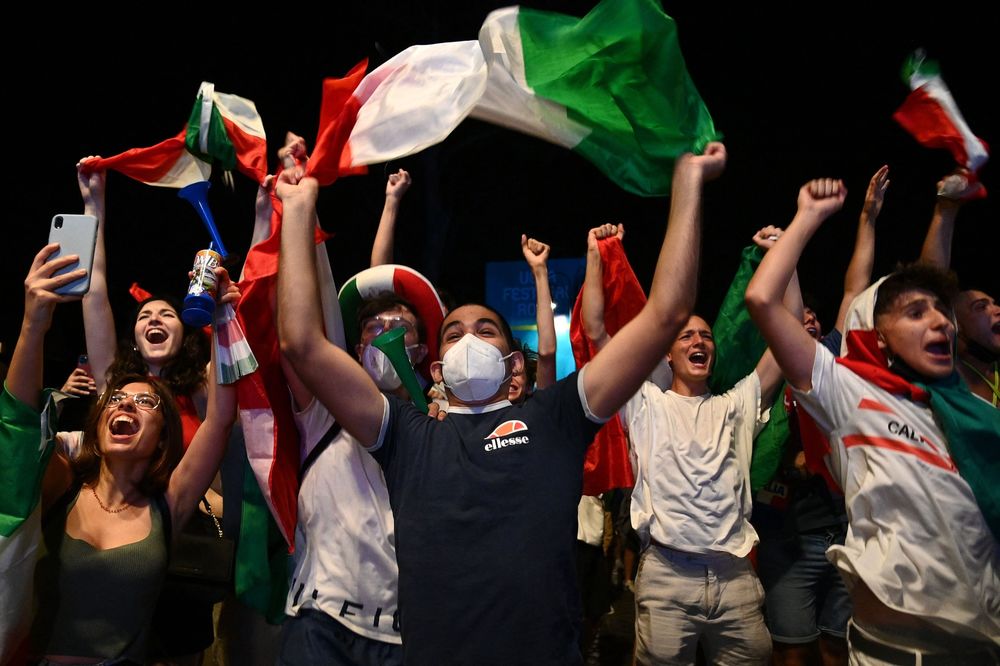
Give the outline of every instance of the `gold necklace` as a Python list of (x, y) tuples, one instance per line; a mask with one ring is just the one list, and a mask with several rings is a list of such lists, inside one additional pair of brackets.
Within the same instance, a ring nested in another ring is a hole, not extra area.
[(128, 502), (124, 502), (122, 506), (116, 509), (111, 509), (103, 503), (98, 495), (94, 486), (90, 486), (90, 488), (94, 497), (101, 509), (110, 514), (117, 514), (127, 509), (131, 506)]

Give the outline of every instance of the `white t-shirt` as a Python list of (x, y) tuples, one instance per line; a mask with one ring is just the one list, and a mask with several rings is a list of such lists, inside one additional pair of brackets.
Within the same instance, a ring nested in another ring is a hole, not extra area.
[(1000, 549), (987, 526), (968, 484), (958, 473), (950, 457), (944, 435), (927, 406), (899, 398), (871, 384), (837, 361), (829, 351), (818, 344), (812, 374), (812, 391), (795, 391), (804, 407), (822, 429), (830, 434), (831, 470), (844, 491), (849, 524), (845, 545), (830, 547), (828, 557), (849, 580), (861, 579), (882, 603), (895, 610), (921, 617), (955, 634), (980, 640), (985, 637), (1000, 644)]
[[(385, 482), (379, 465), (354, 438), (342, 429), (305, 472), (299, 491), (293, 574), (286, 604), (286, 614), (295, 616), (301, 608), (320, 610), (342, 623), (353, 632), (383, 642), (401, 644), (398, 616), (398, 568), (395, 556), (394, 524)], [(301, 445), (300, 460), (304, 461), (334, 423), (332, 415), (315, 399), (303, 411), (295, 414)]]
[(749, 521), (752, 505), (749, 475), (753, 436), (766, 419), (760, 415), (760, 382), (754, 371), (725, 394), (686, 397), (646, 382), (623, 409), (638, 467), (631, 505), (632, 524), (645, 546), (650, 539), (679, 550), (705, 554), (723, 552), (740, 557), (746, 556), (759, 538)]

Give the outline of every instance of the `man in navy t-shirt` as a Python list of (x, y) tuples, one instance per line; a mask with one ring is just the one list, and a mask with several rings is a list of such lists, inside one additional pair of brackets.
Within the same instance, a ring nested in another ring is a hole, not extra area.
[(702, 185), (722, 173), (726, 158), (724, 146), (713, 142), (700, 157), (686, 153), (676, 161), (669, 224), (646, 306), (584, 368), (517, 407), (507, 401), (510, 376), (521, 369), (524, 361), (503, 318), (485, 305), (464, 305), (447, 314), (440, 332), (442, 362), (431, 367), (436, 382), (444, 382), (449, 402), (448, 419), (432, 421), (409, 404), (381, 394), (367, 373), (344, 351), (328, 342), (323, 333), (314, 266), (313, 231), (317, 182), (286, 170), (276, 189), (284, 207), (279, 284), (279, 332), (282, 348), (304, 383), (344, 427), (372, 452), (384, 469), (395, 519), (404, 659), (409, 664), (582, 664), (577, 644), (580, 616), (573, 561), (577, 505), (581, 490), (584, 453), (598, 427), (627, 401), (664, 355), (693, 307), (699, 252)]

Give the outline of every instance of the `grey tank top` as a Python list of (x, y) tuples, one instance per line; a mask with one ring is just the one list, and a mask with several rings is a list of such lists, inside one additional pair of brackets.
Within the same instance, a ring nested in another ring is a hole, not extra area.
[(32, 646), (37, 653), (102, 658), (127, 658), (140, 662), (144, 661), (148, 629), (167, 567), (168, 553), (163, 519), (157, 501), (150, 501), (151, 531), (142, 541), (100, 551), (85, 541), (74, 538), (65, 533), (66, 518), (77, 500), (78, 494), (63, 509), (52, 508), (60, 514), (51, 516), (44, 526), (44, 553), (36, 566), (35, 579), (38, 613), (32, 629)]

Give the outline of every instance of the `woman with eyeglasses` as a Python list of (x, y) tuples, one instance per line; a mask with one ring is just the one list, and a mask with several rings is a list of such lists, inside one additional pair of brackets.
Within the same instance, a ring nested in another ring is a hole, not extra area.
[[(43, 518), (44, 553), (36, 568), (37, 616), (32, 628), (32, 651), (41, 656), (41, 664), (144, 663), (150, 622), (166, 569), (169, 549), (166, 534), (175, 534), (189, 520), (219, 467), (235, 412), (235, 388), (209, 383), (206, 416), (184, 453), (180, 414), (171, 391), (161, 379), (129, 373), (113, 379), (90, 415), (79, 452), (69, 463), (75, 479), (69, 490), (49, 507)], [(220, 271), (220, 290), (226, 301), (239, 297), (224, 271)]]
[[(182, 453), (189, 447), (205, 413), (207, 393), (206, 371), (210, 342), (200, 329), (184, 325), (181, 319), (181, 304), (170, 296), (158, 295), (145, 298), (136, 308), (131, 331), (122, 335), (116, 345), (115, 323), (108, 294), (105, 246), (105, 172), (88, 170), (88, 158), (83, 158), (77, 166), (78, 182), (86, 213), (96, 216), (99, 223), (91, 280), (91, 287), (82, 304), (87, 351), (98, 394), (104, 393), (107, 378), (128, 373), (157, 378), (169, 388), (177, 405), (182, 425)], [(202, 653), (215, 640), (211, 604), (190, 599), (184, 591), (168, 588), (161, 597), (154, 624), (153, 650), (157, 657), (167, 663), (183, 666), (200, 663)], [(222, 517), (222, 496), (210, 488), (206, 495), (215, 515)], [(68, 442), (71, 449), (78, 449), (78, 440)]]

